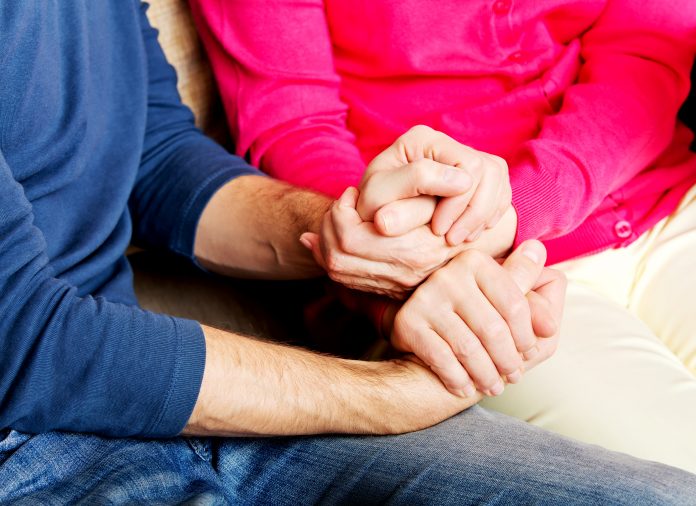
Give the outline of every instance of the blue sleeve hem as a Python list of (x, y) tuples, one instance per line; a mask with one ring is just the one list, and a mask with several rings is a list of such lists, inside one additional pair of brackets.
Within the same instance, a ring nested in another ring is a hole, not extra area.
[(177, 337), (177, 350), (175, 362), (169, 387), (160, 412), (146, 432), (153, 437), (172, 437), (181, 433), (190, 417), (197, 401), (201, 386), (205, 367), (206, 353), (205, 338), (200, 324), (194, 321), (174, 318)]

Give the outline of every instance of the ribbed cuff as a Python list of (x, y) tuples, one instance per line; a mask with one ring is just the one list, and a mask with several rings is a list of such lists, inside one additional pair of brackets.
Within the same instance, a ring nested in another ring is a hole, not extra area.
[(517, 232), (513, 245), (513, 249), (525, 241), (531, 239), (540, 239), (553, 228), (554, 216), (564, 210), (559, 198), (554, 180), (541, 168), (531, 163), (523, 163), (510, 168), (510, 178), (512, 190), (512, 204), (517, 213)]
[(147, 432), (149, 436), (158, 437), (172, 437), (181, 433), (189, 419), (197, 401), (200, 390), (205, 367), (206, 353), (205, 338), (200, 324), (194, 321), (174, 318), (175, 327), (177, 334), (177, 352), (168, 391), (159, 415)]

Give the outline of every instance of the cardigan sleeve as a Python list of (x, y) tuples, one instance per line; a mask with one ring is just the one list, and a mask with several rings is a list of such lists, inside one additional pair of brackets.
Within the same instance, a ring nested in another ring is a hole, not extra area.
[(516, 245), (529, 238), (550, 239), (564, 235), (579, 226), (609, 194), (653, 163), (672, 141), (677, 113), (689, 90), (689, 74), (696, 50), (696, 7), (692, 0), (660, 1), (609, 0), (602, 15), (581, 40), (581, 68), (578, 81), (566, 91), (560, 111), (545, 120), (537, 137), (523, 144), (510, 162), (513, 202), (519, 217)]
[(195, 20), (211, 61), (238, 153), (273, 176), (299, 186), (311, 188), (337, 197), (348, 185), (358, 185), (365, 167), (352, 134), (346, 126), (347, 107), (339, 95), (340, 79), (334, 68), (331, 42), (322, 0), (273, 0), (237, 1), (191, 0)]

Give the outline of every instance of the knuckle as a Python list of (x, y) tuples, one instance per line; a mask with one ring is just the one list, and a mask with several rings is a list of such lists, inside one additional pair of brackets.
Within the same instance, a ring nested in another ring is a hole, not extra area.
[(444, 291), (446, 293), (450, 292), (456, 285), (452, 275), (448, 273), (445, 269), (439, 269), (430, 275), (430, 279), (438, 286), (440, 290)]
[(435, 346), (428, 346), (424, 351), (423, 355), (425, 356), (424, 360), (432, 366), (440, 369), (444, 369), (450, 361), (451, 356), (451, 352), (443, 347)]
[(421, 283), (423, 278), (415, 273), (410, 274), (405, 276), (401, 279), (401, 286), (408, 291), (412, 290), (416, 287)]
[(340, 255), (334, 250), (329, 250), (325, 256), (325, 260), (328, 271), (330, 276), (342, 272), (342, 263), (340, 259)]
[(460, 253), (456, 258), (458, 263), (461, 264), (472, 267), (475, 267), (481, 264), (484, 260), (484, 254), (478, 250), (473, 248), (470, 248)]
[(508, 313), (512, 319), (518, 320), (522, 320), (530, 317), (530, 309), (528, 303), (521, 292), (516, 293), (512, 292), (507, 298), (506, 304)]
[(430, 127), (422, 124), (418, 124), (413, 126), (407, 131), (405, 135), (414, 136), (424, 136), (424, 135), (428, 136), (433, 134), (434, 130)]
[(341, 233), (337, 233), (339, 246), (341, 250), (347, 253), (355, 253), (356, 247), (356, 239), (355, 234), (349, 231), (344, 231)]
[(485, 162), (483, 155), (477, 152), (474, 152), (466, 165), (466, 169), (469, 173), (474, 179), (480, 179), (484, 168)]
[(465, 362), (474, 356), (481, 345), (476, 339), (471, 336), (467, 335), (452, 341), (452, 347), (456, 355), (460, 362)]
[(502, 344), (512, 338), (506, 325), (502, 321), (495, 320), (485, 324), (482, 330), (483, 336), (490, 344)]
[(415, 291), (409, 298), (404, 306), (404, 309), (408, 312), (417, 312), (415, 311), (426, 313), (431, 309), (434, 300), (435, 300), (430, 292), (421, 288), (421, 289)]
[(489, 155), (492, 161), (501, 169), (506, 173), (509, 171), (509, 167), (507, 161), (503, 158), (499, 156), (491, 154), (492, 155)]

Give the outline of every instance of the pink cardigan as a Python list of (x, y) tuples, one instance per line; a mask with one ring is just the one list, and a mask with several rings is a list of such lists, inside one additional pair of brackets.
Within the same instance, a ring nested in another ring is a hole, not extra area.
[(627, 245), (675, 208), (682, 195), (696, 182), (696, 155), (688, 151), (692, 133), (674, 119), (689, 90), (689, 72), (696, 53), (696, 0), (437, 0), (190, 0), (214, 69), (238, 152), (277, 178), (335, 195), (358, 182), (367, 162), (413, 124), (428, 124), (475, 148), (503, 156), (509, 161), (514, 204), (519, 216), (517, 243), (530, 237), (545, 240), (551, 263), (612, 247)]

